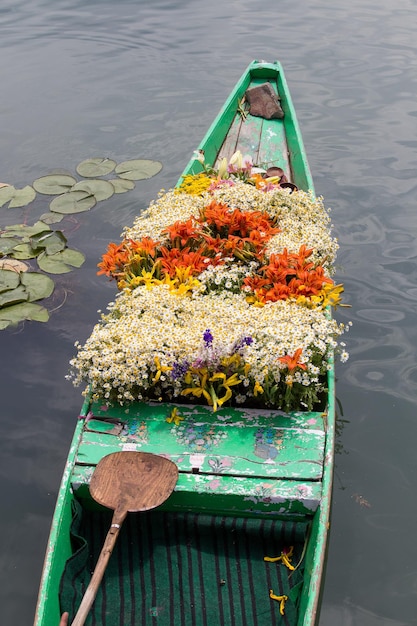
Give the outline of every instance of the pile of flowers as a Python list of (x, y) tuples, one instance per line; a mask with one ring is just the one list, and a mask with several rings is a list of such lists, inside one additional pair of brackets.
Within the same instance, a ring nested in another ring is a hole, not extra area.
[(77, 343), (78, 354), (71, 362), (73, 384), (86, 382), (94, 397), (121, 404), (137, 400), (151, 400), (204, 402), (216, 409), (225, 404), (271, 407), (287, 410), (312, 410), (326, 390), (326, 374), (336, 350), (344, 362), (348, 356), (339, 338), (350, 326), (337, 323), (329, 313), (329, 307), (340, 305), (343, 288), (332, 280), (338, 243), (330, 234), (330, 219), (321, 199), (302, 191), (292, 191), (280, 186), (278, 177), (269, 177), (253, 165), (251, 159), (236, 152), (229, 163), (222, 161), (217, 171), (207, 166), (202, 155), (197, 155), (205, 170), (200, 174), (186, 176), (176, 189), (160, 193), (158, 197), (130, 228), (125, 229), (121, 243), (111, 243), (99, 264), (99, 272), (117, 281), (120, 292), (83, 347)]

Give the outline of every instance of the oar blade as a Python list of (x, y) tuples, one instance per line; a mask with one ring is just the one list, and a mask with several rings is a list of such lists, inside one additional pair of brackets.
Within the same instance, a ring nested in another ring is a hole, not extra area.
[(135, 512), (146, 511), (157, 507), (167, 499), (174, 489), (178, 478), (178, 469), (175, 463), (164, 457), (149, 453), (128, 451), (112, 453), (102, 458), (95, 469), (90, 484), (90, 494), (99, 503), (114, 510), (122, 508), (127, 512)]

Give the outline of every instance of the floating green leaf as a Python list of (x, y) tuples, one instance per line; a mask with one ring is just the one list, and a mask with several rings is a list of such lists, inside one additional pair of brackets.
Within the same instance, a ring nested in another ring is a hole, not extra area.
[(5, 186), (0, 189), (0, 207), (8, 203), (9, 201), (9, 208), (14, 208), (26, 206), (28, 204), (33, 201), (36, 196), (36, 191), (30, 186), (28, 185), (21, 189), (17, 189), (13, 186)]
[(97, 201), (101, 201), (109, 198), (115, 193), (115, 189), (113, 185), (108, 181), (100, 179), (93, 179), (89, 180), (81, 181), (77, 183), (72, 187), (71, 192), (82, 191), (88, 194), (93, 196)]
[(36, 195), (34, 188), (28, 185), (21, 189), (16, 189), (14, 195), (9, 204), (9, 208), (16, 208), (26, 206), (35, 199)]
[(41, 221), (37, 221), (34, 225), (30, 226), (25, 224), (18, 224), (14, 225), (6, 226), (5, 231), (2, 235), (2, 237), (16, 237), (27, 238), (27, 240), (41, 232), (46, 230), (50, 230), (49, 226)]
[(8, 327), (9, 326), (15, 326), (20, 322), (26, 320), (30, 320), (42, 322), (47, 322), (49, 318), (49, 312), (42, 306), (32, 302), (25, 302), (6, 307), (0, 310), (0, 330)]
[(20, 302), (28, 301), (29, 295), (24, 286), (19, 284), (16, 288), (2, 292), (0, 294), (0, 308), (16, 304)]
[(0, 207), (1, 207), (11, 200), (14, 196), (16, 190), (14, 186), (8, 185), (5, 186), (0, 188)]
[(36, 235), (30, 239), (30, 244), (34, 250), (38, 250), (41, 248), (46, 250), (47, 254), (51, 255), (55, 253), (65, 249), (67, 240), (61, 231), (45, 231), (47, 232), (42, 232)]
[(85, 260), (85, 255), (75, 249), (66, 248), (66, 249), (53, 255), (49, 255), (43, 252), (39, 255), (37, 259), (40, 269), (48, 273), (55, 274), (60, 274), (70, 272), (76, 267), (81, 267)]
[(21, 240), (16, 238), (10, 237), (6, 237), (0, 236), (0, 256), (10, 254), (15, 246), (22, 242), (21, 241)]
[(34, 189), (40, 193), (48, 195), (55, 195), (62, 194), (70, 190), (73, 185), (77, 182), (75, 178), (66, 174), (51, 174), (39, 178), (34, 181), (33, 184)]
[(123, 193), (124, 193), (131, 190), (135, 188), (135, 184), (132, 180), (122, 179), (118, 178), (120, 179), (110, 179), (109, 181), (113, 186), (116, 194)]
[(25, 242), (19, 244), (15, 246), (10, 254), (16, 259), (26, 260), (28, 259), (35, 258), (38, 254), (36, 250), (35, 251), (29, 243)]
[(46, 298), (52, 294), (54, 289), (54, 281), (47, 275), (35, 272), (25, 272), (20, 277), (21, 284), (25, 287), (30, 302)]
[(120, 178), (131, 180), (138, 180), (151, 178), (157, 174), (162, 168), (162, 164), (157, 161), (141, 159), (137, 159), (135, 160), (125, 161), (116, 166), (115, 171)]
[(88, 178), (93, 178), (106, 175), (113, 171), (116, 165), (116, 162), (110, 159), (97, 157), (99, 158), (95, 158), (87, 159), (81, 162), (76, 168), (77, 173), (81, 176)]
[(82, 212), (90, 210), (96, 203), (95, 195), (90, 195), (88, 192), (79, 190), (80, 191), (70, 191), (53, 199), (50, 205), (51, 211), (64, 214), (69, 214)]
[(42, 214), (40, 218), (45, 224), (54, 224), (60, 222), (64, 218), (64, 214), (61, 214), (52, 212), (49, 212)]
[(20, 278), (18, 273), (12, 270), (6, 269), (0, 269), (0, 293), (11, 289), (15, 289), (20, 283)]

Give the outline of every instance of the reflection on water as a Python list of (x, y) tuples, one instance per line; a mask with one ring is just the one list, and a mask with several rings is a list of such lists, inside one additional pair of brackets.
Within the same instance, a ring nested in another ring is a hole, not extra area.
[[(164, 169), (155, 179), (139, 182), (133, 192), (103, 202), (93, 210), (64, 225), (71, 244), (88, 255), (83, 269), (60, 277), (49, 306), (53, 310), (49, 324), (32, 324), (0, 334), (2, 362), (2, 407), (0, 425), (1, 496), (5, 515), (0, 517), (1, 624), (31, 624), (47, 535), (59, 481), (82, 398), (64, 379), (76, 340), (85, 341), (102, 308), (114, 297), (114, 286), (96, 275), (96, 265), (109, 240), (115, 240), (160, 189), (172, 186), (238, 77), (252, 59), (282, 60), (290, 85), (318, 192), (330, 207), (340, 246), (338, 279), (346, 285), (346, 298), (353, 308), (340, 310), (339, 320), (355, 322), (346, 339), (351, 358), (337, 370), (337, 394), (343, 407), (337, 450), (332, 530), (321, 626), (407, 626), (415, 623), (417, 542), (409, 539), (415, 536), (417, 463), (413, 443), (417, 438), (416, 403), (417, 214), (415, 208), (417, 157), (415, 134), (417, 112), (415, 28), (417, 9), (413, 0), (371, 2), (367, 0), (265, 3), (256, 7), (250, 0), (213, 1), (135, 0), (70, 0), (4, 0), (0, 6), (2, 62), (0, 66), (2, 141), (0, 181), (22, 187), (55, 168), (70, 170), (84, 158), (104, 155), (114, 159), (149, 158), (163, 161)], [(13, 211), (0, 208), (0, 226), (17, 221)], [(21, 219), (31, 224), (30, 209)]]

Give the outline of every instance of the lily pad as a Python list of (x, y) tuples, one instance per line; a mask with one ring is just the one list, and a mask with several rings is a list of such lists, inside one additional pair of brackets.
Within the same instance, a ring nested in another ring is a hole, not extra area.
[(41, 232), (46, 230), (50, 230), (49, 226), (41, 221), (37, 221), (34, 225), (30, 226), (25, 224), (18, 224), (7, 226), (5, 227), (5, 231), (2, 235), (2, 237), (16, 237), (27, 238), (27, 240)]
[(0, 293), (11, 289), (15, 289), (19, 285), (20, 281), (19, 274), (12, 270), (2, 268), (0, 271)]
[(77, 182), (75, 178), (69, 175), (63, 174), (51, 174), (39, 178), (34, 181), (33, 184), (34, 189), (40, 193), (48, 195), (55, 195), (62, 194), (70, 190), (73, 185)]
[(127, 179), (123, 179), (119, 178), (120, 179), (110, 179), (109, 181), (113, 186), (116, 194), (123, 193), (134, 189), (136, 184), (132, 181)]
[(97, 201), (101, 201), (109, 198), (115, 193), (115, 189), (113, 185), (108, 181), (100, 179), (93, 179), (89, 180), (81, 181), (72, 186), (71, 193), (78, 191), (82, 191), (88, 194), (93, 196)]
[(64, 214), (61, 214), (52, 212), (49, 212), (42, 214), (40, 218), (45, 224), (52, 224), (59, 223), (64, 218)]
[(99, 158), (95, 158), (87, 159), (81, 162), (76, 168), (77, 173), (81, 176), (88, 178), (93, 178), (106, 175), (113, 171), (116, 165), (116, 162), (110, 159), (97, 157)]
[(26, 206), (35, 199), (36, 195), (34, 188), (28, 185), (21, 189), (16, 189), (14, 195), (9, 204), (9, 208), (16, 208)]
[(36, 235), (30, 239), (30, 244), (34, 250), (45, 249), (47, 254), (51, 255), (55, 253), (65, 249), (67, 240), (61, 231), (45, 231), (47, 232), (42, 232)]
[(25, 242), (19, 244), (15, 246), (10, 254), (16, 259), (26, 260), (36, 257), (38, 253), (32, 247), (30, 243)]
[(53, 293), (54, 287), (54, 281), (47, 275), (35, 272), (26, 272), (20, 276), (21, 283), (25, 288), (30, 302), (43, 299), (48, 297)]
[(30, 302), (21, 303), (6, 307), (0, 310), (0, 329), (4, 329), (10, 326), (16, 326), (20, 322), (26, 320), (32, 320), (42, 322), (47, 322), (49, 318), (49, 314), (46, 308), (38, 304)]
[(21, 239), (19, 239), (11, 237), (1, 237), (0, 235), (0, 256), (10, 254), (15, 246), (21, 243)]
[(28, 204), (33, 201), (36, 196), (36, 192), (32, 187), (28, 185), (21, 189), (17, 189), (13, 186), (8, 185), (0, 188), (0, 207), (8, 203), (9, 201), (9, 208), (14, 208), (26, 206)]
[(0, 189), (0, 208), (8, 202), (12, 200), (16, 191), (17, 190), (13, 187), (15, 186), (7, 185), (1, 188)]
[(19, 284), (16, 288), (2, 292), (0, 294), (0, 308), (16, 304), (20, 302), (24, 302), (28, 301), (29, 295), (24, 286)]
[(29, 266), (21, 261), (11, 258), (4, 258), (0, 260), (0, 269), (9, 270), (14, 271), (15, 273), (28, 272)]
[(53, 255), (49, 255), (43, 252), (38, 256), (37, 261), (40, 269), (48, 273), (55, 274), (61, 274), (70, 272), (76, 267), (81, 267), (85, 260), (84, 254), (74, 249), (66, 248), (66, 249)]
[(156, 175), (162, 168), (162, 163), (157, 161), (142, 159), (137, 159), (135, 160), (125, 161), (116, 166), (115, 172), (121, 179), (136, 180), (147, 179)]
[(51, 211), (63, 214), (70, 214), (82, 212), (90, 210), (96, 203), (95, 197), (87, 192), (79, 190), (80, 191), (70, 191), (53, 199), (50, 205)]

